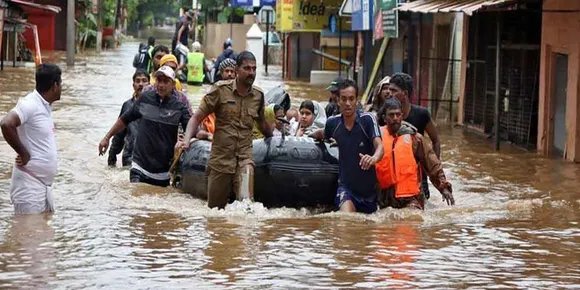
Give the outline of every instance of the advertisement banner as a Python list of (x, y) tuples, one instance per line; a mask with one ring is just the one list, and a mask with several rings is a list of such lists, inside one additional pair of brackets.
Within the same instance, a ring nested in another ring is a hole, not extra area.
[(352, 3), (353, 6), (352, 11), (352, 31), (367, 31), (372, 29), (374, 24), (373, 17), (374, 12), (373, 7), (373, 0), (353, 0)]
[(276, 25), (278, 30), (282, 32), (288, 32), (292, 31), (292, 19), (293, 5), (292, 0), (280, 0), (276, 2)]
[(397, 6), (397, 0), (382, 0), (381, 6), (383, 22), (383, 27), (384, 35), (393, 38), (398, 38), (398, 11), (394, 10)]
[[(283, 32), (319, 32), (331, 28), (332, 18), (337, 16), (342, 0), (315, 0), (311, 1), (305, 0), (300, 1), (284, 0), (276, 1), (277, 29)], [(350, 26), (345, 18), (341, 18), (343, 30), (350, 30)]]

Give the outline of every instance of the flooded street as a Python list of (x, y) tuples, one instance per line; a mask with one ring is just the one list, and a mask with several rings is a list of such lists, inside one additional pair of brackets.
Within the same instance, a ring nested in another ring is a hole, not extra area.
[[(441, 124), (442, 157), (446, 174), (452, 184), (457, 205), (453, 208), (443, 204), (439, 193), (433, 188), (425, 212), (386, 209), (372, 215), (327, 213), (319, 214), (307, 209), (265, 209), (260, 203), (251, 204), (252, 213), (246, 213), (247, 204), (234, 203), (221, 211), (207, 209), (205, 201), (195, 199), (174, 189), (130, 184), (128, 169), (108, 169), (106, 157), (97, 155), (98, 143), (118, 116), (122, 103), (131, 96), (132, 62), (138, 43), (126, 43), (117, 51), (107, 51), (98, 56), (88, 56), (85, 62), (71, 68), (59, 63), (63, 69), (63, 95), (53, 109), (59, 156), (59, 170), (54, 184), (56, 212), (53, 216), (14, 217), (8, 190), (15, 154), (2, 138), (0, 146), (0, 288), (71, 289), (101, 288), (112, 289), (205, 289), (209, 288), (264, 289), (438, 288), (579, 288), (580, 281), (580, 165), (542, 158), (506, 144), (498, 154), (487, 140)], [(0, 75), (0, 116), (4, 116), (19, 100), (34, 88), (34, 70), (6, 68)], [(291, 97), (304, 96), (326, 100), (324, 89), (289, 82)], [(279, 69), (271, 68), (269, 77), (259, 76), (256, 83), (266, 91), (281, 83)], [(196, 107), (204, 89), (189, 86), (188, 95)]]

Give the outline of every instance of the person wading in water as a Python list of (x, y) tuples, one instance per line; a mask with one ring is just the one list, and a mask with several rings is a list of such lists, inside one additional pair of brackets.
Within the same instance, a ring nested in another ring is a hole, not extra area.
[[(426, 132), (431, 140), (433, 149), (438, 158), (440, 159), (440, 141), (436, 127), (429, 112), (426, 108), (411, 104), (410, 99), (413, 92), (413, 80), (410, 75), (403, 73), (395, 73), (389, 81), (389, 92), (391, 96), (396, 98), (402, 103), (403, 120), (415, 127), (420, 134), (424, 136)], [(425, 194), (425, 198), (429, 198), (430, 195), (427, 178), (427, 174), (423, 173), (422, 188)]]
[(381, 191), (379, 198), (379, 204), (383, 207), (424, 209), (425, 198), (421, 189), (423, 172), (427, 172), (432, 182), (441, 193), (445, 202), (449, 205), (454, 205), (455, 201), (452, 192), (451, 184), (447, 181), (441, 163), (429, 143), (425, 142), (422, 135), (413, 126), (402, 120), (402, 106), (397, 98), (391, 98), (386, 100), (383, 106), (377, 113), (381, 118), (381, 124), (387, 124), (382, 127), (382, 141), (385, 152), (383, 159), (376, 164), (376, 172)]
[(208, 163), (208, 185), (207, 189), (208, 199), (208, 206), (222, 208), (226, 205), (231, 191), (233, 191), (239, 199), (253, 199), (253, 174), (254, 168), (252, 146), (252, 131), (255, 120), (259, 124), (260, 130), (265, 137), (272, 137), (272, 132), (268, 130), (264, 115), (265, 103), (263, 90), (253, 85), (256, 74), (256, 58), (251, 52), (243, 51), (238, 56), (236, 62), (236, 76), (234, 80), (218, 82), (202, 100), (199, 107), (187, 126), (182, 147), (187, 150), (192, 137), (196, 136), (200, 123), (209, 115), (215, 112), (216, 120), (216, 126), (212, 144), (210, 159)]
[(155, 74), (157, 81), (155, 90), (144, 91), (129, 111), (121, 115), (99, 144), (99, 155), (103, 155), (108, 148), (110, 138), (124, 129), (132, 122), (140, 120), (137, 129), (130, 175), (130, 182), (139, 182), (159, 186), (168, 186), (170, 182), (169, 170), (171, 160), (174, 154), (174, 146), (177, 142), (179, 125), (185, 127), (190, 119), (190, 115), (186, 106), (175, 97), (174, 90), (175, 73), (169, 66), (162, 66)]

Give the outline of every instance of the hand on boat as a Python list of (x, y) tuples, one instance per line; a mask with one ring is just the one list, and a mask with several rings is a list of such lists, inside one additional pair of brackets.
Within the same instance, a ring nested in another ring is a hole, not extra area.
[(106, 152), (108, 148), (109, 144), (109, 140), (107, 138), (103, 138), (100, 142), (99, 145), (99, 155), (104, 155)]
[(445, 188), (442, 192), (443, 202), (447, 202), (447, 204), (452, 206), (455, 205), (455, 201), (452, 193), (449, 189)]
[(374, 157), (367, 154), (363, 155), (364, 154), (359, 153), (359, 155), (361, 159), (359, 163), (359, 164), (363, 170), (367, 170), (373, 166), (375, 165), (376, 161)]

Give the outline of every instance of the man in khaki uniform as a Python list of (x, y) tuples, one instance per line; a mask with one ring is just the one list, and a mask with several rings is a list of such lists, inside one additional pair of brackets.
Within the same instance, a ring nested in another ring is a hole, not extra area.
[(207, 173), (208, 177), (208, 206), (223, 208), (227, 203), (230, 192), (234, 192), (238, 199), (253, 198), (253, 174), (254, 168), (252, 150), (252, 129), (255, 120), (259, 125), (260, 131), (266, 136), (271, 136), (272, 132), (268, 128), (264, 120), (264, 92), (253, 84), (256, 73), (256, 62), (255, 57), (251, 52), (243, 51), (238, 56), (236, 60), (236, 70), (237, 76), (234, 80), (222, 81), (215, 84), (210, 91), (202, 100), (193, 118), (189, 121), (185, 134), (183, 147), (188, 149), (191, 138), (196, 136), (200, 123), (209, 115), (215, 112), (216, 120), (216, 126)]

